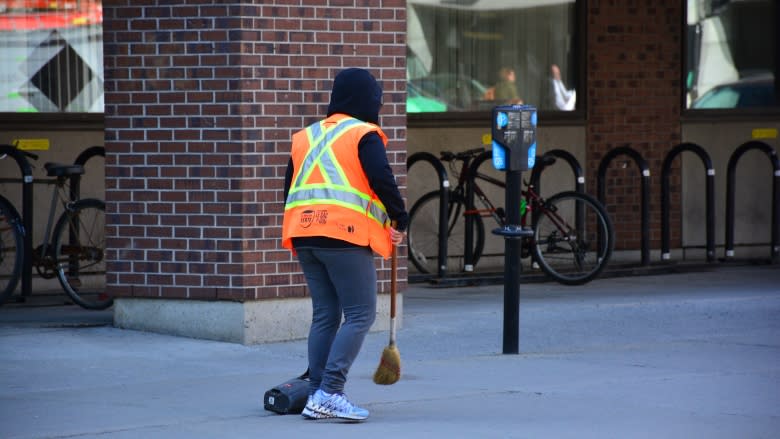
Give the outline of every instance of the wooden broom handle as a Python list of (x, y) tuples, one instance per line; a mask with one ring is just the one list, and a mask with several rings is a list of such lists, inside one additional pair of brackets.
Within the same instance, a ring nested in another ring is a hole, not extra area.
[(390, 315), (391, 319), (396, 318), (396, 307), (397, 269), (397, 246), (393, 245), (392, 249), (391, 260), (391, 275), (390, 298)]

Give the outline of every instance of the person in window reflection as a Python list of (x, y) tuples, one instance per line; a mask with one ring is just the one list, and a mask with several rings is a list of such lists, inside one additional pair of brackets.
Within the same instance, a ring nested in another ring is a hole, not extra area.
[(574, 110), (576, 105), (576, 90), (572, 89), (571, 90), (567, 89), (561, 78), (560, 68), (556, 64), (552, 64), (550, 68), (550, 99), (554, 105), (555, 109), (567, 111)]
[(488, 89), (485, 93), (484, 100), (495, 101), (504, 104), (522, 104), (523, 100), (519, 96), (516, 85), (516, 75), (514, 69), (504, 67), (499, 70), (498, 75), (498, 81), (495, 86)]

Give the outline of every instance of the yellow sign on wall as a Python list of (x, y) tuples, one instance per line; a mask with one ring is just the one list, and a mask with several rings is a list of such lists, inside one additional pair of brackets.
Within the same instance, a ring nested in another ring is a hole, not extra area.
[(13, 142), (13, 146), (20, 150), (49, 150), (50, 146), (50, 142), (49, 139), (43, 138), (36, 139), (15, 139)]
[(752, 139), (776, 139), (778, 136), (778, 130), (774, 128), (758, 128), (752, 130)]

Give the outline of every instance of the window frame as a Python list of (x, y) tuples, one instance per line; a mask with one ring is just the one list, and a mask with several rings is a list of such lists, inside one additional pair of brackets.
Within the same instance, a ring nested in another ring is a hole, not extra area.
[(74, 112), (19, 113), (13, 112), (0, 112), (0, 129), (7, 131), (19, 130), (22, 131), (28, 130), (47, 131), (80, 131), (104, 128), (104, 113)]

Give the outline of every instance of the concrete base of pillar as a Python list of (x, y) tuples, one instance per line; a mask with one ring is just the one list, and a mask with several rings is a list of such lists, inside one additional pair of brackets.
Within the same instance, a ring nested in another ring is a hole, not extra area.
[[(242, 302), (128, 298), (117, 298), (114, 303), (114, 325), (119, 328), (145, 331), (196, 338), (246, 344), (254, 344), (302, 339), (308, 337), (311, 315), (311, 302), (309, 298), (295, 298)], [(389, 330), (389, 295), (383, 294), (378, 296), (377, 315), (372, 331)], [(402, 313), (403, 295), (398, 293), (396, 325), (400, 329)]]

